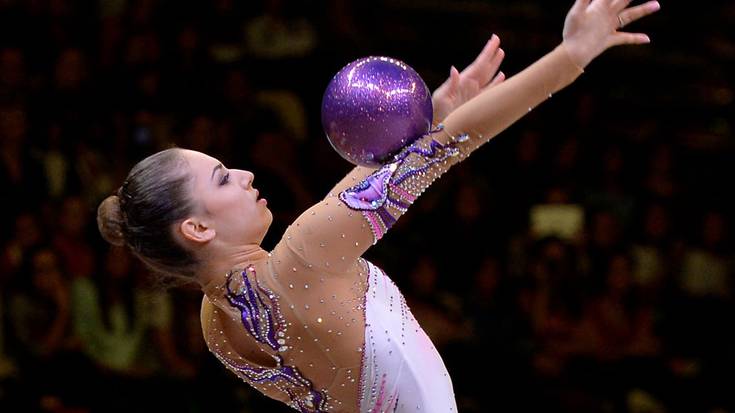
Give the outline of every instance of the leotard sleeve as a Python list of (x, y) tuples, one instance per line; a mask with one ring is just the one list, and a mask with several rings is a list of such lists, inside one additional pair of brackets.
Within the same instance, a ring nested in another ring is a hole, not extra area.
[(519, 119), (533, 108), (576, 79), (583, 72), (570, 58), (563, 45), (561, 45), (523, 71), (465, 103), (448, 116), (443, 125), (405, 147), (387, 164), (378, 169), (356, 167), (332, 189), (327, 197), (307, 210), (291, 224), (284, 235), (287, 246), (303, 261), (328, 271), (339, 272), (346, 270), (372, 245), (378, 242), (399, 218), (433, 182), (451, 167), (467, 157), (476, 149)]

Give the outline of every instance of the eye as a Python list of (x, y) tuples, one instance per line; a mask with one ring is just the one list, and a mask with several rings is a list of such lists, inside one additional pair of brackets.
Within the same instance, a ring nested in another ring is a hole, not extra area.
[(220, 186), (226, 185), (229, 181), (230, 175), (229, 171), (226, 175), (225, 173), (220, 180)]

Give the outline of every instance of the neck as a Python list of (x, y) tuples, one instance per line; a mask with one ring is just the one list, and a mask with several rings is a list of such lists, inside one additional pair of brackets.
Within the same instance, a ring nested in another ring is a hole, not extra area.
[(219, 254), (210, 254), (206, 263), (203, 264), (198, 276), (205, 291), (207, 286), (220, 284), (224, 282), (226, 274), (235, 268), (243, 268), (256, 261), (262, 260), (268, 257), (269, 253), (263, 249), (259, 244), (246, 244), (223, 251)]

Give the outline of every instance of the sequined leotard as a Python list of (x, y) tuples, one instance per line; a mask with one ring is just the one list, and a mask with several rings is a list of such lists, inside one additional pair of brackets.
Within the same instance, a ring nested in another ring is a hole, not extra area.
[(228, 368), (256, 389), (303, 412), (457, 412), (450, 378), (439, 354), (412, 315), (399, 290), (384, 272), (361, 257), (368, 247), (377, 242), (430, 184), (448, 169), (554, 92), (571, 83), (581, 72), (560, 46), (524, 71), (497, 87), (495, 101), (503, 102), (492, 115), (492, 122), (476, 116), (476, 111), (458, 111), (446, 119), (446, 128), (436, 130), (403, 149), (392, 162), (377, 170), (357, 166), (320, 202), (307, 210), (287, 229), (282, 239), (270, 253), (228, 273), (225, 282), (213, 282), (205, 286), (201, 317), (204, 336), (210, 351)]

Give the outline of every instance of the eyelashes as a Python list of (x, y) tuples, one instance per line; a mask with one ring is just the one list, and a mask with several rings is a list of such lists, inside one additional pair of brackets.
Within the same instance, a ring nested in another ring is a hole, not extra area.
[(226, 185), (229, 181), (230, 175), (229, 171), (227, 174), (223, 175), (221, 179), (220, 180), (220, 186)]

